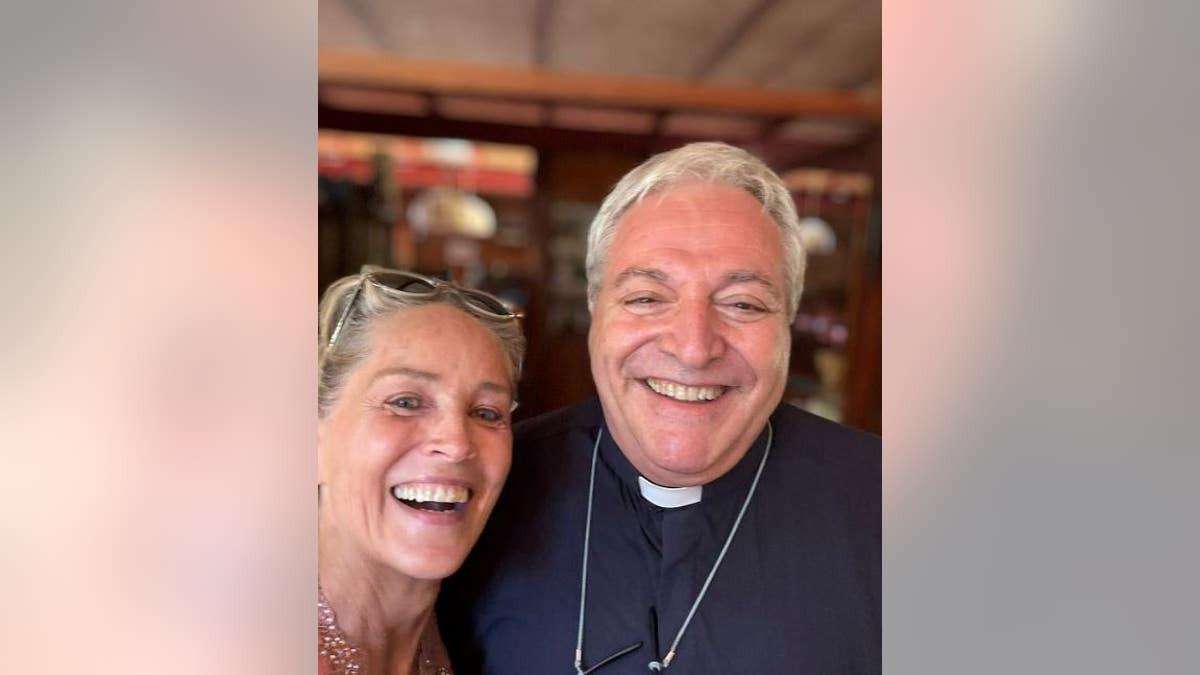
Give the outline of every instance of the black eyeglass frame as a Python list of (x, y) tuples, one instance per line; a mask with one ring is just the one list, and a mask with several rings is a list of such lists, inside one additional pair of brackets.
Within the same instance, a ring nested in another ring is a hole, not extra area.
[[(362, 272), (353, 294), (340, 314), (326, 345), (326, 351), (333, 348), (366, 283), (370, 282), (381, 288), (390, 290), (397, 293), (420, 297), (430, 297), (444, 292), (453, 293), (459, 297), (475, 312), (497, 320), (517, 320), (522, 314), (510, 311), (498, 298), (482, 291), (462, 287), (447, 281), (407, 271), (384, 269), (372, 269)], [(417, 291), (410, 290), (413, 284), (423, 284), (429, 288)], [(389, 279), (397, 283), (388, 283)]]

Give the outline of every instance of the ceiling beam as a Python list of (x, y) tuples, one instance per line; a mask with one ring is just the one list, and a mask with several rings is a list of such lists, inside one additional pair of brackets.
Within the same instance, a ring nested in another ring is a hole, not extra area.
[(375, 44), (373, 45), (379, 49), (387, 50), (392, 48), (391, 36), (383, 28), (384, 22), (379, 21), (374, 15), (374, 13), (365, 0), (344, 0), (343, 4)]
[(554, 0), (537, 0), (533, 12), (533, 25), (532, 29), (534, 65), (538, 67), (544, 67), (549, 65), (550, 22), (555, 3)]
[(801, 58), (802, 54), (810, 51), (819, 44), (839, 25), (852, 17), (865, 7), (875, 4), (877, 0), (847, 0), (840, 4), (835, 4), (834, 8), (823, 20), (816, 22), (793, 38), (792, 47), (782, 51), (773, 59), (756, 71), (754, 80), (761, 82), (769, 79), (772, 75), (785, 69), (788, 64)]
[(840, 86), (855, 90), (878, 85), (881, 81), (881, 68), (879, 63), (871, 63), (869, 67), (854, 75), (843, 80)]
[[(646, 156), (682, 145), (697, 139), (674, 136), (662, 136), (543, 127), (528, 127), (487, 122), (404, 116), (336, 109), (318, 102), (318, 127), (322, 129), (336, 129), (369, 133), (430, 137), (468, 138), (477, 141), (528, 145), (543, 150), (560, 150), (564, 148), (617, 150)], [(829, 146), (804, 141), (776, 142), (759, 152), (760, 156), (780, 170), (800, 165), (809, 159), (829, 151)]]
[(447, 94), (489, 96), (521, 100), (589, 104), (602, 106), (657, 110), (672, 109), (741, 113), (771, 116), (808, 115), (847, 118), (878, 123), (881, 117), (880, 98), (853, 92), (830, 90), (785, 91), (745, 87), (699, 85), (678, 80), (567, 73), (540, 69), (521, 69), (450, 62), (426, 62), (402, 60), (375, 54), (366, 54), (320, 49), (318, 56), (318, 83)]
[(698, 80), (708, 76), (720, 62), (724, 60), (733, 49), (745, 36), (751, 27), (770, 9), (776, 4), (778, 0), (759, 0), (743, 14), (735, 25), (723, 35), (721, 39), (705, 57), (695, 65), (691, 73), (692, 78)]

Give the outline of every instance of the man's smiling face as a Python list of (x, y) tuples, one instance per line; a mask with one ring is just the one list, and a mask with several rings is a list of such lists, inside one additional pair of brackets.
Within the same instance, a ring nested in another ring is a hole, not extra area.
[(611, 433), (632, 464), (648, 479), (665, 486), (704, 485), (729, 471), (746, 453), (784, 393), (791, 347), (782, 233), (757, 200), (740, 188), (709, 182), (685, 182), (647, 196), (626, 211), (618, 223), (593, 306), (589, 343), (592, 373)]

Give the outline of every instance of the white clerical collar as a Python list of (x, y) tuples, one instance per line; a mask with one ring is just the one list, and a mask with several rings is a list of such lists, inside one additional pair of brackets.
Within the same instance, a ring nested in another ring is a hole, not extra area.
[(638, 483), (641, 494), (646, 500), (660, 507), (669, 508), (675, 508), (694, 504), (701, 501), (703, 486), (695, 486), (674, 488), (664, 487), (656, 484), (639, 475)]

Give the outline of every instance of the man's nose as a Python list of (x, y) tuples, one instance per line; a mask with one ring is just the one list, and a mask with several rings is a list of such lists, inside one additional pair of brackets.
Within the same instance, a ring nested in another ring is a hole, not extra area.
[(430, 454), (439, 455), (448, 460), (457, 462), (472, 458), (475, 454), (475, 449), (466, 416), (447, 411), (442, 411), (437, 414), (426, 445), (426, 451)]
[(674, 356), (683, 365), (691, 369), (702, 369), (723, 355), (726, 345), (722, 330), (721, 320), (715, 309), (707, 302), (685, 302), (680, 303), (676, 311), (666, 319), (669, 323), (662, 339), (663, 349)]

